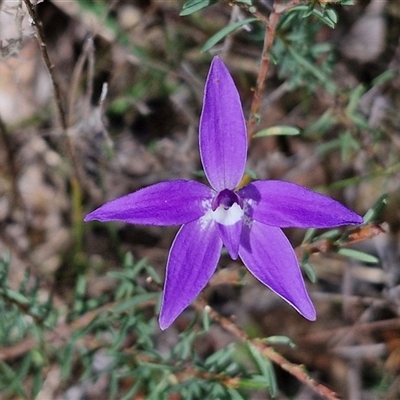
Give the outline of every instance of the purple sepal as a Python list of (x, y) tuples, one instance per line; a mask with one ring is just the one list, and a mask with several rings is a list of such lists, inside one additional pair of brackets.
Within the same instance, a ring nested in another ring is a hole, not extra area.
[(201, 158), (205, 173), (212, 187), (218, 191), (225, 189), (234, 189), (239, 183), (242, 178), (245, 168), (247, 152), (247, 138), (246, 127), (239, 95), (231, 75), (219, 57), (214, 57), (210, 68), (205, 87), (204, 99), (199, 131), (200, 151)]
[(177, 317), (194, 299), (206, 285), (215, 271), (220, 255), (222, 244), (216, 224), (211, 220), (200, 219), (189, 223), (182, 226), (177, 235), (172, 245), (167, 263), (166, 273), (163, 296), (159, 321), (160, 328), (164, 330), (169, 327)]
[(284, 234), (279, 228), (271, 227), (255, 221), (249, 226), (244, 224), (242, 231), (242, 238), (239, 253), (242, 260), (250, 272), (261, 282), (290, 304), (301, 314), (307, 319), (312, 321), (316, 319), (316, 313), (313, 305), (307, 293), (299, 265), (296, 256), (290, 243)]
[(208, 187), (195, 181), (177, 180), (158, 183), (144, 188), (132, 193), (113, 200), (103, 205), (86, 216), (84, 221), (98, 220), (103, 222), (110, 221), (120, 221), (133, 224), (166, 226), (171, 225), (178, 225), (198, 219), (205, 213), (205, 202), (212, 199), (214, 192)]
[(362, 224), (363, 218), (336, 201), (324, 195), (317, 193), (293, 183), (274, 180), (267, 181), (257, 181), (253, 182), (239, 190), (238, 194), (246, 201), (249, 206), (248, 212), (254, 220), (261, 222), (268, 225), (277, 227), (322, 228), (351, 224)]

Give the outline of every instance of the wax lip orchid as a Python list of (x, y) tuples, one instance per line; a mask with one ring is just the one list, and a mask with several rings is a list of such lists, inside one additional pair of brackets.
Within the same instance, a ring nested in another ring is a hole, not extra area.
[(212, 62), (205, 86), (203, 109), (200, 120), (199, 139), (201, 161), (211, 188), (197, 181), (177, 180), (163, 182), (149, 186), (109, 202), (87, 215), (84, 221), (121, 221), (134, 224), (167, 226), (172, 225), (182, 225), (175, 238), (169, 253), (159, 322), (161, 329), (166, 329), (203, 289), (215, 271), (223, 244), (233, 260), (240, 257), (247, 268), (257, 279), (285, 300), (307, 319), (315, 320), (317, 314), (307, 293), (299, 265), (292, 246), (280, 228), (291, 227), (305, 227), (325, 228), (342, 225), (362, 223), (363, 218), (332, 199), (292, 183), (274, 180), (253, 182), (242, 188), (237, 188), (244, 174), (247, 154), (247, 140), (246, 127), (239, 95), (232, 78), (220, 58), (215, 57)]

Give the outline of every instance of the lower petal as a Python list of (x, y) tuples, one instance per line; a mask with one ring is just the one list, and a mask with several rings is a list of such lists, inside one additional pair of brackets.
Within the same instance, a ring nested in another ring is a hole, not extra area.
[(250, 272), (261, 282), (289, 303), (301, 314), (306, 318), (310, 320), (316, 320), (316, 313), (314, 307), (308, 295), (297, 259), (293, 249), (290, 243), (282, 231), (278, 228), (265, 225), (256, 221), (252, 221), (250, 225), (243, 226), (239, 255)]
[(218, 230), (214, 221), (201, 218), (201, 219), (191, 222), (182, 226), (177, 235), (172, 245), (168, 258), (161, 311), (159, 319), (160, 329), (167, 329), (177, 317), (193, 300), (201, 291), (205, 287), (215, 270), (219, 259), (222, 246), (222, 242)]
[(241, 234), (243, 222), (241, 220), (231, 225), (224, 225), (218, 223), (218, 227), (221, 238), (231, 258), (235, 261), (238, 257), (238, 254)]

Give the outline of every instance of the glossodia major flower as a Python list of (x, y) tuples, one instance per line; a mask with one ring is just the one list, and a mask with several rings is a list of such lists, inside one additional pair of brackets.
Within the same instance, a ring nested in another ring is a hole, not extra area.
[(325, 228), (342, 225), (362, 223), (363, 218), (332, 199), (292, 183), (274, 180), (253, 182), (242, 188), (237, 188), (244, 174), (247, 154), (247, 140), (246, 127), (239, 95), (232, 78), (220, 58), (215, 57), (212, 62), (205, 87), (203, 108), (200, 120), (199, 140), (201, 161), (211, 188), (197, 181), (177, 180), (163, 182), (149, 186), (109, 202), (87, 215), (84, 221), (121, 221), (134, 224), (167, 226), (172, 225), (182, 225), (174, 240), (168, 256), (164, 288), (159, 322), (161, 329), (166, 329), (203, 289), (216, 269), (222, 247), (225, 246), (233, 260), (240, 257), (247, 268), (257, 279), (290, 304), (307, 319), (315, 320), (316, 312), (306, 290), (300, 268), (293, 248), (281, 229), (287, 227), (305, 227)]

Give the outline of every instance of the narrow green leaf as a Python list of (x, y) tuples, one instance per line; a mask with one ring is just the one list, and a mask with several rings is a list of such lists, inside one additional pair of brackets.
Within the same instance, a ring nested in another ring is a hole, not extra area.
[(366, 213), (364, 216), (364, 224), (367, 224), (371, 222), (376, 220), (378, 218), (385, 208), (387, 204), (387, 194), (383, 194), (376, 202)]
[(27, 297), (20, 293), (11, 289), (10, 289), (4, 288), (6, 289), (0, 289), (0, 293), (5, 297), (12, 301), (26, 306), (31, 304), (30, 300)]
[(276, 394), (277, 390), (277, 386), (275, 374), (271, 361), (267, 358), (263, 356), (251, 342), (247, 342), (247, 346), (249, 350), (251, 356), (265, 380), (265, 385), (268, 389), (273, 398)]
[(157, 299), (159, 297), (159, 293), (142, 293), (144, 294), (137, 295), (127, 300), (122, 302), (116, 306), (109, 310), (115, 313), (120, 313), (146, 302)]
[(206, 42), (203, 46), (201, 50), (203, 52), (207, 51), (211, 48), (217, 43), (229, 34), (237, 29), (241, 27), (257, 20), (256, 18), (248, 18), (248, 19), (241, 21), (239, 21), (233, 24), (227, 26), (222, 29), (215, 34), (209, 39)]
[(361, 97), (365, 94), (366, 90), (366, 88), (362, 83), (355, 88), (351, 91), (348, 104), (346, 108), (346, 112), (350, 115), (354, 113), (357, 109), (359, 106), (360, 101)]
[(268, 344), (274, 345), (278, 344), (290, 346), (290, 347), (295, 348), (296, 346), (295, 344), (289, 337), (281, 335), (274, 335), (276, 336), (271, 336), (266, 338), (265, 341)]
[(368, 263), (375, 264), (379, 263), (379, 259), (376, 257), (372, 255), (353, 249), (346, 248), (342, 248), (337, 251), (337, 253), (347, 257), (350, 257), (358, 260), (364, 262)]
[(189, 0), (183, 5), (182, 10), (180, 13), (180, 16), (186, 16), (212, 5), (216, 3), (218, 1), (216, 0)]
[(341, 153), (341, 159), (344, 160), (348, 160), (353, 151), (357, 151), (360, 149), (360, 145), (356, 139), (354, 139), (350, 131), (348, 130), (340, 135)]
[(322, 136), (324, 134), (338, 121), (338, 118), (333, 109), (327, 109), (329, 110), (325, 111), (319, 119), (307, 128), (304, 130), (303, 135), (307, 135), (313, 133), (317, 133)]
[(371, 87), (372, 86), (373, 87), (377, 85), (382, 85), (390, 81), (399, 75), (399, 73), (398, 69), (389, 69), (376, 77), (376, 78), (373, 79)]
[(134, 265), (134, 260), (133, 256), (131, 252), (126, 252), (123, 261), (123, 265), (125, 269), (129, 269), (133, 267)]
[(316, 283), (317, 281), (317, 276), (315, 271), (311, 264), (307, 262), (305, 262), (301, 264), (301, 266), (306, 274), (308, 278), (312, 283)]
[(302, 242), (302, 244), (306, 244), (310, 242), (314, 236), (317, 230), (316, 228), (308, 228), (306, 232)]
[(325, 232), (318, 236), (320, 237), (317, 238), (324, 238), (330, 240), (337, 238), (340, 234), (340, 229), (332, 229), (330, 230)]
[(270, 383), (268, 389), (271, 396), (273, 399), (276, 395), (278, 390), (278, 386), (277, 382), (276, 377), (272, 363), (269, 359), (266, 359), (266, 365), (268, 365), (267, 371), (269, 376), (268, 379), (268, 380)]
[(253, 4), (252, 5), (252, 0), (235, 0), (235, 3), (242, 3), (248, 5), (248, 6), (252, 6)]
[(211, 322), (210, 314), (207, 308), (206, 307), (203, 311), (203, 319), (202, 317), (203, 328), (205, 332), (208, 332), (210, 328)]
[(263, 376), (256, 375), (252, 375), (251, 379), (243, 379), (238, 382), (239, 387), (243, 388), (244, 389), (264, 389), (266, 385), (265, 384), (265, 380)]
[(229, 394), (231, 400), (245, 400), (245, 396), (244, 398), (237, 390), (230, 387), (227, 387), (227, 390)]
[(300, 129), (290, 126), (272, 126), (274, 127), (267, 128), (260, 131), (253, 135), (254, 138), (272, 136), (284, 135), (288, 136), (292, 136), (300, 134)]
[(328, 92), (332, 94), (336, 91), (336, 85), (329, 79), (327, 75), (316, 66), (314, 65), (302, 55), (298, 53), (296, 49), (291, 46), (288, 46), (288, 50), (296, 62), (303, 68), (307, 71), (313, 74), (320, 82), (325, 84), (325, 87)]
[(336, 11), (332, 9), (326, 9), (325, 12), (326, 16), (333, 24), (332, 28), (334, 28), (338, 21), (338, 17)]

